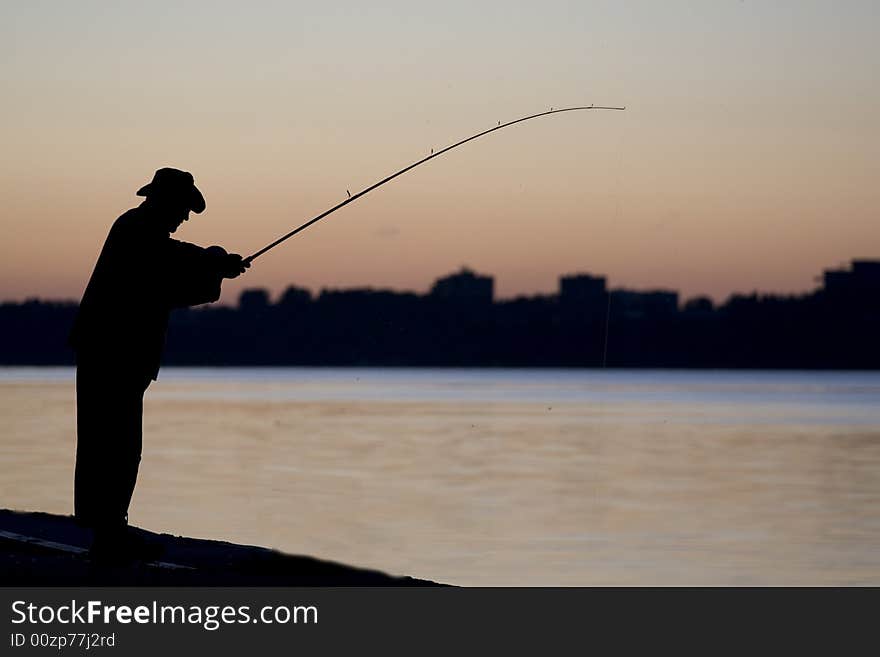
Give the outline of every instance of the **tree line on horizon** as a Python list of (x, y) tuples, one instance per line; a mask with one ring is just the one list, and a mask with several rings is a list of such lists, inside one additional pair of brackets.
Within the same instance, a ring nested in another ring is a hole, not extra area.
[[(825, 271), (821, 288), (802, 295), (734, 294), (720, 306), (701, 296), (679, 305), (678, 293), (662, 290), (638, 291), (606, 288), (606, 278), (584, 274), (561, 277), (558, 293), (497, 301), (493, 297), (494, 280), (467, 270), (439, 279), (428, 294), (372, 289), (323, 290), (316, 297), (304, 288), (290, 286), (274, 304), (265, 289), (244, 290), (236, 307), (204, 306), (172, 312), (164, 361), (165, 365), (258, 366), (287, 365), (320, 366), (453, 366), (875, 369), (880, 368), (880, 261), (855, 260), (850, 269)], [(78, 306), (75, 302), (30, 301), (0, 304), (0, 365), (71, 365), (75, 357), (65, 342)]]

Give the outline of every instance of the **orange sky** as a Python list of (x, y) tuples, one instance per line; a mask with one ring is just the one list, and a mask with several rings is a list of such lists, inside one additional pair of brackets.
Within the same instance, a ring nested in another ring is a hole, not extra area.
[(79, 298), (111, 221), (139, 200), (133, 193), (162, 165), (193, 171), (209, 207), (176, 234), (182, 239), (247, 254), (401, 166), (483, 128), (556, 105), (626, 104), (626, 113), (572, 113), (540, 119), (486, 137), (439, 158), (355, 203), (259, 259), (246, 277), (226, 283), (223, 301), (232, 303), (244, 287), (263, 286), (278, 294), (290, 282), (313, 289), (370, 285), (425, 291), (434, 279), (465, 264), (495, 276), (498, 296), (555, 291), (559, 274), (581, 271), (607, 275), (611, 286), (661, 287), (723, 299), (732, 291), (809, 291), (821, 271), (858, 257), (879, 257), (880, 92), (874, 67), (880, 58), (875, 32), (880, 10), (875, 2), (649, 2), (446, 3), (426, 9), (414, 3), (293, 3), (157, 2), (147, 5), (33, 2), (0, 7), (0, 81), (3, 85), (0, 174), (4, 237), (0, 262), (0, 299)]

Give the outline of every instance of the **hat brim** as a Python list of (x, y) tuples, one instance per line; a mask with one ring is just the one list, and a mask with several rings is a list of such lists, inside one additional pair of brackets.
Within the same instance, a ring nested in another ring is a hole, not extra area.
[(158, 187), (152, 182), (139, 189), (136, 193), (136, 195), (145, 197), (163, 194), (167, 196), (185, 196), (188, 208), (197, 214), (202, 213), (206, 207), (206, 203), (204, 197), (195, 185), (191, 185), (188, 189), (181, 193), (164, 188)]

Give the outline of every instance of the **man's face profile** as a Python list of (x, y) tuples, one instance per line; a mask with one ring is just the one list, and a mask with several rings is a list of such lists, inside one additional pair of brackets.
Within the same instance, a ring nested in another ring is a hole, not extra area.
[(189, 220), (190, 212), (189, 206), (186, 202), (176, 198), (168, 198), (154, 197), (151, 201), (151, 205), (155, 208), (159, 215), (159, 220), (163, 222), (164, 228), (170, 233), (174, 233), (182, 223)]
[(181, 224), (189, 219), (190, 212), (189, 208), (178, 204), (177, 206), (170, 208), (168, 214), (168, 224), (170, 233), (174, 233)]

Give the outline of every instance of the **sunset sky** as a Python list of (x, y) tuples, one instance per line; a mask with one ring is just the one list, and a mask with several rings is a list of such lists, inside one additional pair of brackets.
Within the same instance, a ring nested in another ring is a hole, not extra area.
[(246, 276), (226, 283), (223, 302), (233, 303), (243, 288), (259, 286), (278, 294), (290, 283), (311, 288), (368, 286), (426, 292), (434, 279), (466, 265), (495, 277), (498, 297), (556, 291), (558, 275), (580, 271), (606, 275), (612, 287), (676, 289), (686, 297), (705, 293), (721, 301), (734, 291), (800, 292), (815, 288), (817, 274), (855, 258), (880, 258), (880, 38), (880, 2), (803, 0), (447, 2), (117, 2), (20, 0), (0, 3), (0, 115), (2, 226), (0, 299), (79, 299), (112, 220), (141, 200), (133, 194), (162, 165), (191, 170), (207, 200), (207, 211), (183, 226), (174, 237), (247, 255), (355, 192), (428, 153), (505, 120), (555, 107), (595, 103), (627, 105), (627, 112), (574, 112), (537, 120), (485, 137), (430, 163), (365, 197), (260, 258)]

